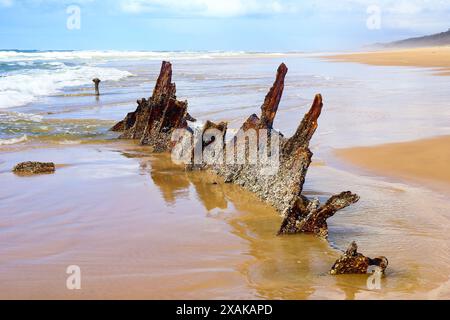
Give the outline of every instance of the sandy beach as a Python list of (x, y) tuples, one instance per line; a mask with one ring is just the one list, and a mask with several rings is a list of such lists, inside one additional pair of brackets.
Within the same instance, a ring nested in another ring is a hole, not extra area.
[[(448, 220), (443, 214), (448, 203), (426, 191), (396, 184), (380, 182), (375, 183), (365, 178), (350, 177), (346, 173), (321, 165), (312, 167), (306, 192), (307, 196), (325, 199), (345, 185), (357, 190), (365, 201), (333, 218), (330, 225), (330, 244), (322, 239), (309, 235), (279, 237), (275, 235), (281, 219), (273, 208), (261, 202), (252, 194), (235, 185), (215, 184), (202, 172), (186, 173), (183, 168), (172, 164), (169, 155), (151, 155), (148, 148), (129, 143), (115, 143), (28, 149), (25, 156), (42, 161), (51, 159), (59, 165), (55, 174), (30, 177), (16, 176), (7, 170), (15, 163), (25, 158), (20, 150), (3, 153), (0, 166), (2, 201), (0, 205), (1, 249), (0, 269), (1, 299), (195, 299), (221, 298), (226, 299), (313, 299), (440, 298), (449, 297), (448, 274), (444, 271), (447, 264)], [(327, 274), (330, 266), (348, 243), (348, 237), (358, 242), (366, 254), (374, 256), (381, 252), (389, 257), (390, 267), (382, 282), (383, 290), (367, 290), (366, 285), (367, 275), (332, 277)], [(70, 265), (78, 265), (82, 268), (83, 290), (71, 291), (65, 288), (66, 268)], [(423, 212), (434, 213), (434, 218), (426, 217)], [(331, 175), (334, 182), (326, 184)], [(389, 236), (390, 245), (383, 240)], [(377, 202), (383, 196), (384, 203)]]
[[(447, 167), (450, 162), (450, 136), (444, 136), (431, 139), (423, 139), (401, 143), (386, 144), (373, 147), (363, 147), (338, 150), (336, 154), (347, 160), (376, 174), (419, 181), (434, 186), (438, 185), (448, 190), (450, 182), (450, 172)], [(450, 76), (450, 47), (436, 47), (396, 50), (358, 53), (328, 56), (332, 61), (360, 63), (377, 66), (396, 66), (424, 68), (432, 68), (434, 75)], [(439, 112), (437, 109), (429, 112)]]
[[(187, 0), (183, 1), (139, 0), (0, 0), (0, 300), (33, 300), (33, 311), (38, 311), (41, 301), (81, 301), (119, 315), (122, 300), (142, 300), (146, 313), (186, 319), (225, 316), (272, 318), (285, 314), (302, 315), (308, 307), (320, 316), (388, 314), (378, 302), (376, 310), (362, 306), (361, 313), (345, 300), (450, 300), (450, 0), (402, 1)], [(10, 303), (14, 315), (26, 309)], [(413, 314), (420, 304), (413, 302), (414, 308), (399, 303)], [(69, 312), (84, 314), (83, 306)], [(124, 305), (123, 315), (130, 315), (130, 308)]]
[(450, 136), (431, 138), (431, 139), (400, 143), (395, 143), (372, 147), (362, 147), (337, 150), (337, 155), (363, 168), (373, 172), (381, 176), (390, 176), (424, 183), (431, 186), (440, 187), (447, 191), (450, 189), (450, 172), (449, 168), (450, 158)]
[[(279, 64), (284, 61), (289, 68), (283, 99), (274, 125), (288, 136), (293, 133), (317, 92), (324, 96), (324, 107), (316, 134), (311, 142), (314, 163), (308, 172), (304, 195), (324, 201), (345, 188), (358, 193), (362, 200), (329, 219), (329, 237), (327, 241), (310, 235), (276, 236), (281, 219), (275, 210), (238, 186), (214, 183), (201, 172), (186, 173), (183, 168), (174, 165), (167, 154), (157, 155), (131, 141), (123, 141), (107, 129), (136, 107), (136, 99), (150, 95), (161, 64), (170, 54), (127, 57), (125, 53), (102, 54), (99, 65), (88, 68), (103, 75), (100, 98), (89, 94), (93, 85), (73, 83), (48, 94), (36, 96), (29, 104), (0, 109), (0, 243), (0, 298), (59, 299), (340, 299), (379, 299), (448, 298), (450, 277), (448, 247), (450, 241), (448, 209), (450, 205), (448, 198), (424, 185), (409, 184), (408, 180), (392, 181), (384, 168), (375, 177), (359, 173), (348, 158), (351, 168), (338, 166), (334, 150), (374, 146), (421, 139), (448, 134), (448, 78), (434, 76), (427, 71), (349, 63), (337, 63), (299, 54), (269, 55), (237, 55), (204, 58), (205, 53), (173, 54), (174, 77), (178, 97), (189, 100), (189, 111), (199, 122), (228, 120), (231, 127), (238, 127), (252, 112), (258, 112)], [(333, 277), (328, 274), (329, 268), (351, 241), (356, 241), (363, 253), (369, 256), (383, 255), (389, 258), (389, 265), (380, 290), (368, 290), (366, 274)], [(56, 162), (56, 174), (21, 178), (10, 171), (16, 163), (27, 160)], [(80, 265), (83, 278), (82, 291), (72, 291), (65, 289), (68, 265)], [(81, 83), (86, 68), (81, 60), (81, 72), (73, 66), (77, 59), (61, 69), (71, 78), (74, 70)], [(421, 142), (429, 155), (436, 154), (447, 140)], [(408, 156), (406, 144), (395, 148), (399, 167)], [(416, 167), (404, 173), (405, 177), (423, 169)], [(440, 169), (447, 172), (443, 158)], [(59, 62), (58, 53), (49, 53)]]
[(390, 50), (344, 54), (327, 56), (327, 58), (335, 61), (346, 62), (354, 62), (380, 66), (398, 66), (421, 67), (430, 68), (434, 69), (437, 75), (450, 75), (450, 46), (444, 46), (440, 47), (431, 47), (421, 48)]

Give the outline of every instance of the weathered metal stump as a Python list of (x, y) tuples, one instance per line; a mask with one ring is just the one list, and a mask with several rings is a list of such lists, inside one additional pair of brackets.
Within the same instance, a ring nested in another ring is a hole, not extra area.
[(95, 77), (92, 81), (94, 82), (95, 88), (95, 94), (96, 96), (100, 96), (99, 85), (101, 81), (100, 79), (96, 78)]

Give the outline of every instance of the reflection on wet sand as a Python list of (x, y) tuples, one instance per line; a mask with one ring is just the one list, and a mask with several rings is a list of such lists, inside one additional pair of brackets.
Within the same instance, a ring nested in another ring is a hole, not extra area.
[(338, 298), (353, 299), (359, 290), (364, 290), (368, 276), (333, 277), (328, 274), (329, 268), (340, 253), (330, 247), (327, 241), (311, 235), (275, 236), (282, 219), (274, 209), (258, 200), (256, 196), (235, 185), (223, 183), (219, 177), (205, 172), (186, 172), (183, 167), (172, 163), (168, 154), (159, 154), (140, 159), (140, 166), (143, 171), (148, 170), (153, 181), (158, 187), (168, 205), (172, 204), (177, 198), (186, 196), (190, 190), (194, 190), (198, 198), (208, 212), (214, 212), (218, 209), (222, 210), (229, 209), (227, 214), (222, 216), (233, 228), (232, 232), (249, 243), (248, 251), (244, 253), (252, 258), (239, 266), (239, 270), (247, 280), (250, 286), (256, 290), (260, 298), (279, 299)]
[[(310, 235), (275, 236), (282, 219), (272, 208), (238, 186), (224, 183), (204, 172), (189, 172), (171, 162), (170, 155), (150, 153), (147, 148), (120, 141), (115, 143), (27, 149), (26, 159), (21, 151), (0, 153), (0, 242), (0, 298), (83, 299), (195, 299), (220, 298), (237, 299), (260, 298), (287, 299), (401, 298), (448, 297), (448, 240), (445, 213), (449, 203), (420, 190), (408, 189), (403, 186), (379, 184), (352, 176), (326, 166), (313, 167), (306, 188), (308, 196), (324, 198), (344, 184), (349, 184), (362, 195), (363, 202), (330, 221), (330, 242)], [(368, 277), (356, 275), (330, 276), (328, 271), (336, 259), (352, 239), (360, 243), (361, 251), (369, 255), (385, 255), (390, 258), (387, 274), (381, 281), (382, 290), (369, 290), (366, 283)], [(64, 164), (55, 174), (22, 179), (9, 172), (15, 163), (28, 159)], [(65, 267), (78, 263), (83, 271), (83, 291), (74, 293), (65, 289)]]

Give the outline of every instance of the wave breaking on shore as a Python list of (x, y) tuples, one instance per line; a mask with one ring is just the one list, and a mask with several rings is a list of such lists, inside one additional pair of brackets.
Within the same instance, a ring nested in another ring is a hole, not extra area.
[(106, 81), (117, 81), (132, 75), (130, 72), (120, 70), (113, 68), (107, 68), (88, 66), (68, 66), (64, 64), (54, 70), (32, 69), (27, 69), (3, 74), (0, 78), (0, 108), (7, 108), (21, 106), (27, 104), (36, 100), (40, 97), (57, 94), (61, 90), (66, 87), (70, 87), (86, 85), (90, 84), (92, 78), (96, 77), (100, 77)]
[(0, 146), (5, 145), (11, 145), (21, 143), (27, 141), (28, 139), (27, 135), (24, 135), (24, 136), (17, 138), (4, 139), (0, 139)]

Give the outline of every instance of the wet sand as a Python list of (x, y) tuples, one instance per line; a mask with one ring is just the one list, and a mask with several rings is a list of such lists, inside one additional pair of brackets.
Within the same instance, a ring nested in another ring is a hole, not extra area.
[[(181, 97), (188, 100), (193, 115), (200, 120), (230, 120), (236, 127), (259, 108), (273, 80), (274, 71), (282, 60), (290, 67), (286, 89), (276, 122), (286, 135), (292, 134), (309, 106), (315, 93), (320, 92), (325, 96), (325, 108), (312, 144), (315, 161), (308, 171), (304, 195), (325, 201), (329, 197), (344, 190), (352, 190), (361, 196), (361, 202), (340, 212), (329, 221), (330, 235), (328, 242), (309, 235), (275, 237), (281, 219), (274, 210), (237, 186), (213, 184), (214, 177), (198, 172), (188, 173), (171, 163), (168, 156), (151, 154), (147, 148), (117, 140), (107, 129), (135, 107), (136, 98), (149, 95), (161, 61), (117, 64), (137, 76), (116, 83), (105, 81), (100, 99), (78, 94), (89, 88), (68, 88), (64, 94), (45, 98), (35, 103), (10, 110), (42, 116), (40, 121), (23, 119), (21, 114), (7, 115), (20, 119), (5, 122), (4, 138), (28, 136), (25, 142), (0, 147), (0, 298), (65, 299), (163, 299), (244, 298), (301, 299), (450, 298), (450, 278), (448, 246), (450, 242), (449, 198), (421, 186), (358, 174), (334, 165), (333, 149), (418, 139), (432, 135), (448, 134), (448, 79), (402, 68), (385, 68), (282, 56), (268, 59), (223, 59), (174, 62), (174, 75)], [(366, 285), (367, 276), (331, 276), (326, 273), (334, 261), (353, 239), (359, 244), (361, 252), (369, 256), (386, 255), (390, 262), (381, 290), (369, 290)], [(55, 174), (24, 178), (13, 175), (10, 170), (16, 163), (27, 160), (54, 161), (59, 166)], [(82, 291), (69, 291), (65, 286), (67, 265), (80, 265), (82, 272)], [(426, 111), (428, 106), (440, 109), (439, 113)]]
[[(339, 150), (335, 153), (344, 159), (375, 173), (382, 176), (391, 176), (399, 178), (424, 182), (429, 186), (434, 187), (438, 186), (448, 190), (450, 182), (450, 170), (447, 169), (450, 162), (450, 136), (444, 136), (436, 138), (424, 139), (403, 143), (393, 143), (367, 147), (349, 148)], [(432, 68), (439, 75), (450, 75), (450, 46), (435, 47), (356, 53), (329, 56), (325, 58), (340, 62), (353, 62), (377, 66), (402, 66)]]
[[(13, 163), (26, 156), (21, 152), (2, 153), (1, 175), (2, 179), (0, 212), (1, 246), (0, 270), (1, 298), (50, 299), (96, 299), (207, 298), (231, 298), (230, 291), (238, 298), (249, 298), (254, 296), (251, 289), (247, 288), (236, 266), (248, 259), (243, 255), (235, 254), (242, 251), (243, 241), (231, 234), (229, 224), (218, 218), (219, 212), (206, 214), (199, 201), (189, 201), (189, 181), (182, 170), (171, 165), (168, 157), (160, 160), (157, 156), (148, 156), (148, 150), (139, 148), (128, 151), (120, 146), (112, 149), (101, 145), (55, 148), (43, 148), (27, 149), (26, 157), (39, 160), (52, 159), (59, 164), (65, 164), (52, 175), (42, 175), (24, 178), (11, 174), (8, 169)], [(82, 272), (82, 291), (71, 291), (66, 289), (65, 280), (68, 276), (65, 272), (68, 265), (79, 265)]]
[(370, 147), (360, 147), (336, 150), (336, 154), (346, 160), (369, 171), (373, 172), (380, 176), (391, 176), (403, 179), (424, 183), (431, 187), (438, 187), (447, 191), (450, 189), (450, 172), (449, 168), (450, 160), (450, 136), (434, 138), (402, 143), (395, 143)]
[[(48, 147), (2, 152), (0, 167), (1, 190), (0, 215), (0, 282), (2, 287), (0, 298), (7, 299), (242, 299), (308, 299), (449, 298), (448, 245), (448, 218), (443, 214), (449, 203), (423, 190), (411, 189), (407, 186), (372, 182), (322, 165), (312, 166), (305, 189), (305, 195), (324, 200), (345, 186), (358, 191), (363, 200), (330, 220), (330, 242), (310, 235), (276, 236), (281, 219), (273, 208), (261, 202), (252, 194), (235, 185), (222, 184), (204, 172), (187, 172), (170, 162), (170, 155), (149, 153), (147, 148), (123, 142), (109, 144)], [(382, 254), (389, 257), (390, 264), (386, 277), (382, 279), (382, 290), (369, 290), (366, 285), (367, 275), (332, 276), (327, 273), (331, 265), (351, 240), (356, 240), (365, 254), (372, 256)], [(10, 172), (11, 165), (26, 158), (41, 161), (54, 160), (59, 166), (55, 174), (20, 178)], [(79, 265), (82, 273), (82, 290), (66, 290), (66, 268), (70, 265)], [(424, 216), (425, 211), (433, 215), (432, 220)], [(384, 203), (377, 201), (382, 196)]]
[(421, 67), (432, 68), (436, 70), (436, 74), (441, 75), (450, 75), (450, 46), (445, 46), (441, 47), (433, 47), (397, 50), (390, 50), (369, 52), (335, 55), (327, 56), (326, 58), (336, 61), (345, 62), (354, 62), (379, 66), (400, 66)]

